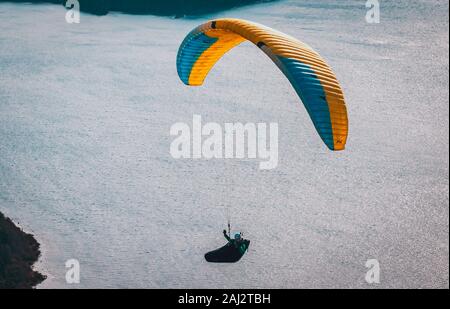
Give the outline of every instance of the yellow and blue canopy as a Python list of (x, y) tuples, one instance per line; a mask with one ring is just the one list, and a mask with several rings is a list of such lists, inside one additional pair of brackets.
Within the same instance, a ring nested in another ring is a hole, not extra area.
[(208, 73), (217, 61), (232, 48), (247, 40), (253, 43), (266, 53), (288, 78), (307, 110), (317, 131), (324, 142), (330, 150), (344, 150), (348, 133), (348, 120), (346, 107), (342, 90), (335, 75), (321, 56), (310, 47), (294, 38), (270, 28), (244, 20), (234, 19), (218, 19), (199, 26), (189, 33), (180, 46), (177, 58), (177, 69), (179, 77), (186, 85), (195, 86), (202, 85)]

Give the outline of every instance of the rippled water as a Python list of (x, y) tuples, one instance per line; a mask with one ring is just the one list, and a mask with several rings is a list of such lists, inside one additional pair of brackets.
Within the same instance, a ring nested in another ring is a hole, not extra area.
[[(289, 1), (254, 6), (196, 19), (179, 19), (111, 14), (102, 18), (83, 14), (80, 25), (66, 25), (61, 6), (0, 4), (0, 210), (37, 235), (45, 251), (37, 267), (50, 276), (40, 287), (191, 287), (288, 287), (365, 288), (366, 259), (379, 259), (382, 273), (380, 287), (448, 287), (449, 231), (449, 80), (448, 1), (382, 1), (380, 25), (366, 24), (364, 1)], [(207, 19), (226, 16), (253, 20), (292, 35), (308, 43), (322, 54), (334, 69), (345, 91), (351, 124), (347, 151), (331, 154), (315, 134), (309, 118), (283, 75), (258, 49), (246, 43), (229, 53), (213, 70), (203, 88), (187, 88), (177, 78), (175, 62), (178, 45), (189, 30)], [(257, 161), (221, 160), (178, 161), (171, 158), (169, 127), (177, 121), (190, 122), (194, 113), (202, 115), (205, 122), (280, 122), (280, 167), (271, 171), (259, 171)], [(234, 226), (253, 241), (249, 252), (237, 265), (212, 265), (205, 262), (202, 254), (223, 244), (222, 233), (229, 212)], [(81, 285), (72, 286), (65, 284), (65, 261), (74, 257), (81, 262)]]

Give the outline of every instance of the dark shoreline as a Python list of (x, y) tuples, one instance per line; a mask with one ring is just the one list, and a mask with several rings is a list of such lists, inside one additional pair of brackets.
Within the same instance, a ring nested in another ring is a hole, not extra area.
[[(190, 16), (202, 16), (200, 15), (215, 13), (220, 11), (253, 4), (275, 1), (277, 0), (190, 0), (188, 1), (182, 0), (96, 0), (78, 0), (80, 7), (80, 11), (96, 15), (106, 15), (110, 12), (119, 12), (128, 14), (143, 15), (173, 16), (177, 17)], [(67, 0), (5, 0), (7, 1), (0, 0), (0, 2), (33, 3), (52, 3), (66, 6)]]
[(45, 276), (33, 270), (33, 264), (39, 259), (40, 253), (40, 245), (32, 235), (26, 233), (18, 227), (8, 218), (6, 218), (0, 211), (0, 289), (30, 289), (45, 280)]

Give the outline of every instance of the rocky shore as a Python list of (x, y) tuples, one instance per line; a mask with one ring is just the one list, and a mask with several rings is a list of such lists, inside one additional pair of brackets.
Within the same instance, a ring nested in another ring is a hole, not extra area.
[(38, 259), (40, 255), (40, 245), (32, 235), (26, 233), (14, 224), (11, 220), (0, 213), (0, 289), (30, 289), (45, 280), (45, 276), (33, 270), (33, 265)]

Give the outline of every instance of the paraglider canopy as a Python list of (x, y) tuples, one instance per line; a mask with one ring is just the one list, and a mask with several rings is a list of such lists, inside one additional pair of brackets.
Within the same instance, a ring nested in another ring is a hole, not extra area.
[(253, 43), (269, 56), (285, 75), (288, 79), (301, 99), (308, 112), (317, 131), (328, 148), (332, 150), (344, 150), (348, 133), (348, 118), (343, 93), (335, 74), (319, 54), (307, 45), (292, 37), (262, 25), (239, 19), (217, 19), (203, 24), (194, 29), (186, 36), (179, 49), (177, 59), (177, 69), (179, 77), (186, 85), (195, 86), (202, 85), (210, 70), (219, 59), (232, 48), (247, 40)]

